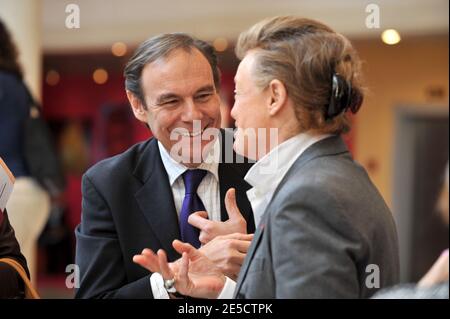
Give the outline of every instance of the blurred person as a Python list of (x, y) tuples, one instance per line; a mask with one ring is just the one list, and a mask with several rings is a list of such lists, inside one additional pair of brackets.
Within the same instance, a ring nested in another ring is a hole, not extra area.
[[(232, 146), (224, 142), (225, 135), (222, 130), (218, 136), (203, 136), (209, 128), (219, 132), (220, 120), (219, 85), (220, 77), (215, 54), (211, 46), (186, 34), (176, 33), (156, 36), (142, 43), (128, 63), (124, 71), (126, 91), (134, 116), (140, 121), (147, 124), (155, 137), (133, 146), (123, 153), (96, 164), (84, 174), (82, 184), (82, 220), (76, 231), (76, 263), (80, 268), (80, 286), (76, 293), (76, 298), (159, 298), (158, 291), (165, 290), (156, 274), (151, 274), (133, 262), (133, 255), (147, 252), (143, 249), (147, 247), (153, 250), (165, 249), (171, 262), (175, 267), (180, 256), (171, 246), (173, 239), (182, 239), (201, 249), (224, 273), (236, 278), (250, 243), (254, 227), (252, 210), (245, 193), (250, 186), (242, 179), (250, 167), (249, 163), (240, 164), (223, 161), (206, 161), (209, 156), (196, 163), (192, 158), (195, 151), (208, 154), (218, 148), (220, 158), (228, 151), (233, 154)], [(207, 211), (209, 220), (225, 221), (219, 231), (215, 231), (215, 238), (203, 236), (188, 222), (190, 214), (196, 211)], [(177, 131), (183, 131), (181, 142), (190, 145), (195, 137), (202, 137), (201, 143), (195, 145), (185, 157), (176, 158), (172, 151), (177, 143), (170, 136)], [(242, 210), (233, 210), (237, 203)], [(201, 127), (195, 127), (196, 121)]]
[[(399, 273), (398, 242), (394, 220), (389, 209), (364, 169), (354, 161), (340, 135), (350, 130), (346, 112), (356, 113), (362, 105), (363, 91), (360, 82), (360, 61), (349, 41), (320, 22), (289, 16), (268, 19), (258, 23), (240, 35), (236, 51), (241, 61), (235, 78), (236, 88), (235, 102), (231, 115), (236, 121), (237, 130), (234, 147), (238, 153), (250, 157), (251, 142), (249, 131), (259, 128), (278, 128), (278, 140), (275, 146), (268, 145), (266, 154), (257, 154), (257, 163), (250, 169), (245, 178), (253, 187), (248, 193), (254, 212), (261, 220), (258, 226), (236, 283), (225, 276), (204, 254), (187, 243), (173, 241), (173, 247), (183, 256), (178, 268), (174, 268), (167, 263), (165, 251), (140, 255), (149, 271), (160, 272), (168, 288), (184, 295), (201, 298), (337, 298), (363, 298), (372, 296), (379, 288), (398, 283)], [(373, 273), (366, 270), (369, 265), (379, 269), (375, 286), (370, 284)], [(273, 161), (279, 164), (270, 173), (262, 169)], [(256, 130), (257, 141), (264, 139), (268, 133)]]
[[(449, 251), (447, 248), (440, 256), (430, 269), (417, 284), (403, 284), (390, 288), (384, 289), (377, 293), (373, 298), (382, 299), (449, 299)], [(448, 227), (449, 221), (449, 165), (447, 164), (444, 177), (444, 181), (437, 205), (437, 209), (441, 215), (443, 221)]]
[[(4, 213), (0, 211), (0, 259), (5, 258), (10, 258), (15, 260), (24, 268), (29, 276), (26, 259), (25, 258), (20, 251), (20, 247), (15, 235), (14, 231), (9, 221), (6, 209)], [(24, 288), (23, 281), (15, 270), (9, 265), (0, 262), (0, 299), (11, 298), (20, 298), (24, 296)]]
[(25, 138), (24, 133), (26, 120), (30, 117), (30, 98), (23, 80), (23, 74), (19, 64), (17, 50), (4, 23), (0, 20), (0, 154), (16, 178), (14, 189), (7, 206), (10, 221), (15, 230), (15, 233), (23, 254), (27, 259), (32, 281), (35, 279), (36, 269), (36, 260), (37, 240), (44, 227), (50, 212), (50, 199), (48, 194), (30, 174), (25, 156), (24, 144)]

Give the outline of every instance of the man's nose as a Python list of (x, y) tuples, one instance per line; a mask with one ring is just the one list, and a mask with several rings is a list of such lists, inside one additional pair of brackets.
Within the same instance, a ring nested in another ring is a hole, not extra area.
[(187, 122), (191, 122), (194, 120), (201, 120), (203, 117), (203, 113), (200, 107), (191, 99), (191, 100), (186, 101), (183, 111), (182, 116), (182, 120)]

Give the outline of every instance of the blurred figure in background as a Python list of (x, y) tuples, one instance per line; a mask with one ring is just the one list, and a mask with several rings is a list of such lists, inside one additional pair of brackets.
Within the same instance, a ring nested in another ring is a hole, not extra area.
[[(419, 282), (417, 285), (413, 284), (399, 285), (392, 288), (381, 291), (374, 298), (381, 299), (449, 299), (449, 251), (447, 248), (441, 255), (431, 268)], [(449, 221), (449, 165), (447, 164), (444, 179), (444, 184), (441, 191), (437, 205), (437, 208), (443, 220), (448, 227)]]
[[(15, 236), (14, 231), (9, 221), (7, 212), (0, 212), (0, 260), (3, 258), (10, 258), (18, 262), (23, 267), (26, 272), (28, 272), (27, 263), (23, 255), (21, 254), (19, 245)], [(24, 293), (24, 289), (22, 281), (16, 271), (8, 264), (0, 262), (0, 299), (11, 298), (17, 298), (22, 297)]]
[(23, 254), (27, 259), (32, 280), (36, 272), (36, 248), (37, 240), (47, 220), (50, 210), (50, 199), (47, 193), (30, 174), (25, 156), (24, 143), (25, 139), (24, 130), (26, 121), (29, 117), (30, 107), (30, 99), (23, 81), (23, 76), (21, 68), (18, 62), (18, 52), (5, 25), (0, 20), (0, 154), (16, 178), (14, 190), (9, 200), (7, 207), (11, 224), (15, 230), (17, 239), (20, 245)]

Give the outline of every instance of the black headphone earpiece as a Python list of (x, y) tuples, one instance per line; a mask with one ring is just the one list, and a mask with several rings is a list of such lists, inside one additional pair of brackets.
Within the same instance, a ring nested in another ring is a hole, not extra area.
[(351, 94), (351, 84), (340, 75), (337, 73), (333, 73), (331, 81), (332, 85), (330, 97), (330, 101), (326, 111), (325, 118), (327, 121), (342, 113), (346, 111), (349, 106), (350, 102)]

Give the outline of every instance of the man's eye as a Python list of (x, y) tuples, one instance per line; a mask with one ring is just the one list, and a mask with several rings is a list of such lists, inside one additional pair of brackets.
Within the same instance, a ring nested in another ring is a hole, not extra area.
[(197, 100), (202, 101), (206, 101), (213, 95), (210, 93), (204, 93), (206, 94), (201, 94), (196, 97)]
[(166, 101), (160, 104), (163, 106), (169, 106), (177, 104), (178, 100), (170, 100)]

